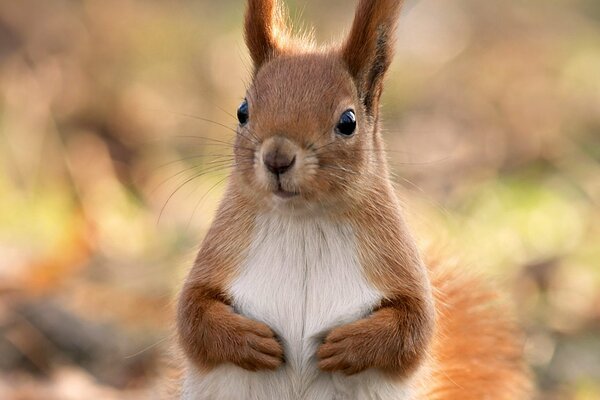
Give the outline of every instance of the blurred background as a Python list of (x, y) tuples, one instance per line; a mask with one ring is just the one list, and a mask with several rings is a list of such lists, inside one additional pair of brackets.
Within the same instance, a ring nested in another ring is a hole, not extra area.
[[(171, 344), (173, 299), (216, 209), (228, 171), (236, 110), (250, 75), (250, 63), (241, 34), (244, 1), (40, 0), (0, 1), (0, 398), (60, 400), (101, 399), (149, 399), (165, 353)], [(516, 301), (519, 317), (527, 333), (525, 354), (537, 377), (542, 399), (600, 399), (600, 6), (597, 0), (482, 1), (478, 0), (408, 0), (398, 34), (398, 54), (390, 72), (382, 104), (392, 169), (411, 224), (424, 245), (441, 243), (446, 253), (501, 283)], [(351, 21), (355, 0), (287, 0), (292, 19), (299, 26), (315, 25), (320, 41), (338, 40)]]

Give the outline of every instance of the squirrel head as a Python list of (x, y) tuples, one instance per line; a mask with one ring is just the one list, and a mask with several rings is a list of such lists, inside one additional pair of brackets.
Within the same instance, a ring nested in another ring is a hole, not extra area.
[(378, 179), (387, 179), (387, 167), (379, 130), (379, 102), (382, 91), (384, 76), (392, 60), (396, 27), (402, 0), (360, 0), (348, 37), (340, 44), (318, 48), (310, 39), (292, 37), (278, 0), (249, 0), (245, 20), (245, 38), (254, 66), (253, 78), (238, 112), (239, 125), (235, 149), (236, 167), (234, 175), (244, 192), (267, 204), (293, 208), (346, 203), (373, 189), (372, 182)]

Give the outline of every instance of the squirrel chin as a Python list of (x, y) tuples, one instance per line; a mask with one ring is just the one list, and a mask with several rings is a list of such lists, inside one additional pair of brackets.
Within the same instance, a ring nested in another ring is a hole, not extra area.
[(298, 194), (292, 194), (287, 192), (281, 193), (273, 192), (270, 196), (269, 194), (267, 201), (273, 211), (274, 210), (285, 214), (306, 213), (315, 207), (308, 201)]
[(286, 191), (282, 189), (279, 189), (272, 193), (275, 197), (285, 201), (299, 196), (299, 193), (291, 192)]
[(292, 217), (320, 217), (318, 216), (329, 217), (332, 215), (332, 211), (340, 209), (339, 205), (330, 204), (326, 202), (316, 202), (305, 198), (299, 194), (292, 196), (283, 197), (272, 193), (267, 199), (268, 209), (272, 212)]

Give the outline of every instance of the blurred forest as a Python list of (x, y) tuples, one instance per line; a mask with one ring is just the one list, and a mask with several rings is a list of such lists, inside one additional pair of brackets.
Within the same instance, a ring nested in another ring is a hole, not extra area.
[[(235, 120), (231, 117), (244, 95), (250, 63), (241, 34), (244, 0), (21, 0), (0, 2), (0, 398), (9, 400), (150, 399), (155, 395), (154, 382), (172, 338), (172, 304), (176, 291), (211, 220), (223, 189)], [(527, 332), (526, 357), (537, 375), (541, 399), (600, 400), (600, 2), (596, 0), (417, 0), (407, 1), (398, 36), (398, 55), (391, 69), (383, 101), (384, 122), (392, 169), (411, 224), (424, 245), (442, 243), (446, 253), (501, 283), (516, 300), (519, 317)], [(314, 25), (321, 41), (338, 40), (350, 24), (355, 0), (288, 0), (291, 17), (300, 26)]]

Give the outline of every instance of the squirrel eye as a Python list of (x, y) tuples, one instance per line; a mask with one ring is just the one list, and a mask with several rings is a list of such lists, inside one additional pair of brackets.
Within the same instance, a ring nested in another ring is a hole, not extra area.
[(249, 108), (248, 103), (246, 99), (244, 99), (244, 100), (239, 107), (237, 111), (237, 117), (241, 125), (245, 125), (247, 122), (249, 118)]
[(336, 131), (341, 135), (349, 137), (353, 135), (356, 129), (356, 124), (357, 126), (355, 112), (351, 109), (344, 112), (341, 117), (336, 127)]

